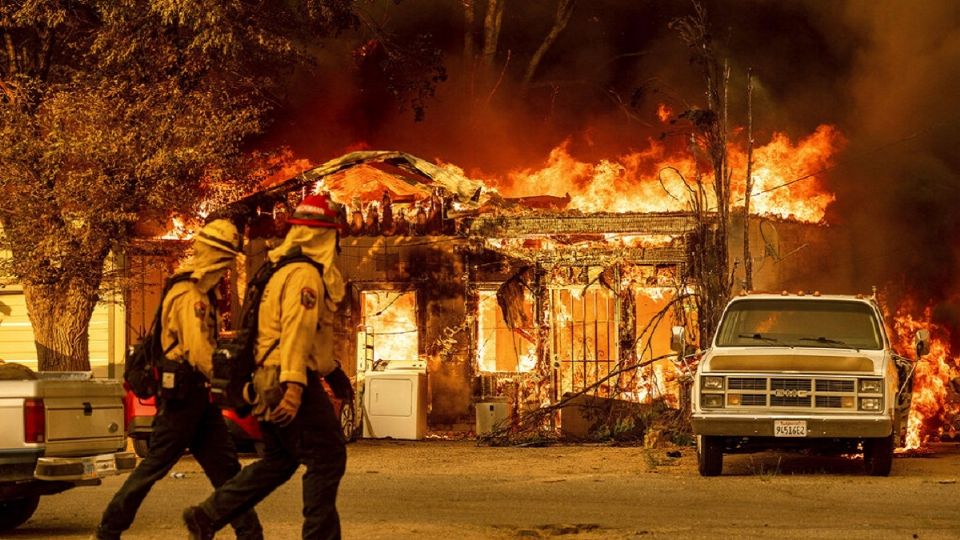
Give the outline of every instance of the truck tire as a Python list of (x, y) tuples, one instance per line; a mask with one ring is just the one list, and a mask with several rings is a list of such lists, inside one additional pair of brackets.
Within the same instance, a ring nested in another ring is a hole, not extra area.
[(149, 438), (133, 438), (133, 445), (134, 451), (139, 458), (144, 458), (148, 455), (150, 446), (149, 445)]
[(894, 436), (892, 433), (889, 437), (864, 439), (863, 444), (864, 462), (867, 473), (873, 476), (888, 476), (891, 470), (894, 450)]
[(39, 501), (39, 496), (4, 501), (0, 502), (0, 531), (7, 531), (15, 528), (27, 521), (33, 514), (37, 508)]
[(701, 476), (718, 476), (722, 473), (723, 457), (723, 452), (722, 439), (717, 436), (713, 436), (697, 435), (697, 444), (698, 469)]

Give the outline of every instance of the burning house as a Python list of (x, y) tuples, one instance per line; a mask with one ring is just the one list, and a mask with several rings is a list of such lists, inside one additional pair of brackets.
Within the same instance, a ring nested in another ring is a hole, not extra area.
[[(338, 261), (350, 291), (339, 312), (337, 354), (346, 371), (366, 390), (365, 399), (398, 402), (406, 410), (420, 403), (427, 421), (413, 437), (422, 435), (424, 427), (440, 431), (473, 431), (476, 403), (499, 403), (500, 415), (512, 416), (558, 402), (565, 394), (576, 393), (641, 403), (659, 402), (677, 408), (680, 396), (678, 359), (668, 357), (670, 326), (693, 316), (686, 296), (697, 287), (686, 277), (691, 255), (690, 237), (707, 224), (690, 212), (583, 211), (571, 205), (571, 195), (506, 197), (457, 171), (399, 152), (355, 152), (307, 171), (229, 206), (224, 212), (249, 217), (246, 273), (252, 272), (278, 240), (276, 231), (305, 192), (325, 189), (344, 204), (346, 228)], [(758, 221), (751, 224), (751, 235), (767, 256), (795, 249), (791, 244), (818, 227), (784, 221), (777, 227)], [(366, 433), (377, 437), (377, 410), (390, 417), (390, 403), (365, 402)], [(401, 392), (367, 378), (409, 376)], [(756, 276), (759, 284), (783, 281), (774, 264), (764, 272), (762, 265)], [(370, 393), (370, 382), (385, 389)]]

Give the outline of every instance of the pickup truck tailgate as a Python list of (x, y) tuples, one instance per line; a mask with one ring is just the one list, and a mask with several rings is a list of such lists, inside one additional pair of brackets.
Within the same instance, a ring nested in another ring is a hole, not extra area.
[(67, 377), (59, 379), (47, 376), (38, 380), (37, 396), (42, 399), (45, 407), (46, 426), (45, 457), (65, 457), (105, 453), (124, 449), (126, 445), (124, 425), (123, 388), (115, 381), (90, 379), (86, 380), (71, 380)]

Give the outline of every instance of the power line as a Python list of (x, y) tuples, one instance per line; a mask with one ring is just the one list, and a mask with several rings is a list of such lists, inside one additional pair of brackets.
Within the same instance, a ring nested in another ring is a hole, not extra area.
[[(759, 191), (751, 192), (751, 197), (762, 195), (793, 184), (813, 177), (833, 169), (846, 165), (855, 158), (860, 158), (894, 146), (916, 138), (923, 134), (943, 125), (945, 123), (939, 123), (914, 132), (909, 135), (882, 145), (866, 150), (843, 159), (839, 159), (836, 163), (805, 175), (778, 185)], [(745, 200), (745, 196), (739, 199), (738, 202)]]

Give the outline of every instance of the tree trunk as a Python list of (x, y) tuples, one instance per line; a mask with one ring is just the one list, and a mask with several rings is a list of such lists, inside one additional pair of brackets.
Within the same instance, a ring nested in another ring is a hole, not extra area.
[(752, 72), (748, 68), (747, 77), (748, 135), (747, 169), (746, 171), (744, 205), (744, 225), (743, 238), (744, 260), (744, 286), (745, 290), (749, 291), (753, 289), (752, 264), (752, 258), (750, 242), (750, 213), (751, 193), (753, 188), (752, 171), (752, 154), (753, 148), (752, 125)]
[(552, 27), (543, 41), (530, 60), (523, 78), (522, 85), (525, 92), (528, 87), (540, 63), (547, 52), (567, 25), (572, 15), (576, 1), (574, 0), (559, 0), (556, 16)]
[(484, 39), (482, 55), (482, 64), (487, 75), (493, 72), (492, 71), (497, 50), (502, 21), (504, 6), (506, 0), (488, 0), (486, 12), (484, 20)]
[(32, 324), (38, 356), (38, 370), (43, 371), (90, 371), (88, 326), (97, 300), (97, 286), (76, 280), (49, 285), (23, 283), (26, 304), (30, 320)]
[(461, 0), (463, 5), (464, 13), (464, 57), (469, 65), (473, 67), (475, 60), (476, 40), (474, 35), (475, 15), (475, 9), (474, 0)]

